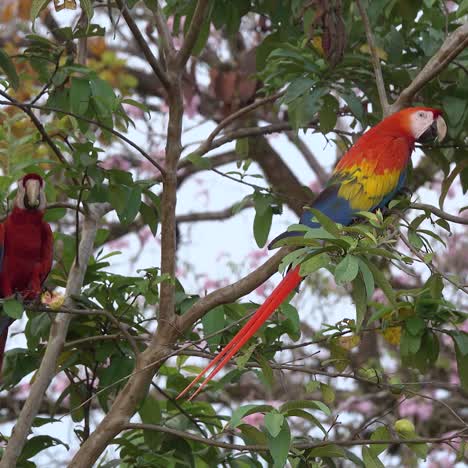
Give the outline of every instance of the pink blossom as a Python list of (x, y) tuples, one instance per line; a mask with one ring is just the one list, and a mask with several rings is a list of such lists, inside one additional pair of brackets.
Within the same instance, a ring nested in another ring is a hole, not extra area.
[(124, 250), (128, 248), (129, 246), (129, 241), (124, 238), (120, 238), (122, 239), (117, 239), (109, 242), (108, 245), (109, 248), (117, 250)]
[(146, 226), (145, 227), (139, 230), (137, 234), (140, 241), (143, 246), (147, 241), (147, 240), (154, 237), (150, 229)]
[(245, 423), (258, 428), (259, 427), (263, 425), (264, 421), (264, 414), (262, 413), (254, 413), (244, 417), (243, 420)]
[(367, 400), (362, 400), (354, 396), (347, 399), (340, 405), (339, 410), (345, 410), (353, 412), (361, 413), (361, 414), (365, 415), (369, 414), (374, 411), (375, 407), (371, 401)]
[(129, 161), (124, 158), (124, 156), (120, 155), (114, 155), (108, 157), (104, 160), (100, 162), (101, 167), (105, 169), (118, 169), (126, 171), (130, 169), (131, 166)]
[(382, 303), (386, 303), (387, 301), (387, 299), (385, 295), (381, 289), (380, 288), (376, 288), (378, 289), (375, 289), (373, 294), (372, 299), (375, 302)]
[(430, 419), (433, 411), (433, 407), (431, 401), (421, 398), (413, 398), (411, 399), (407, 399), (402, 401), (399, 406), (399, 413), (401, 417), (413, 417), (417, 418), (421, 421), (426, 421)]
[(267, 248), (262, 248), (264, 249), (256, 249), (250, 252), (247, 256), (249, 260), (249, 267), (252, 268), (256, 268), (261, 262), (264, 258), (268, 256), (268, 252)]
[(125, 104), (124, 102), (123, 107), (125, 111), (131, 118), (136, 119), (142, 118), (144, 115), (144, 111), (138, 107), (134, 105), (126, 103)]
[(186, 115), (191, 119), (193, 119), (199, 112), (199, 106), (201, 102), (200, 98), (198, 94), (194, 94), (189, 98), (184, 98), (185, 103), (185, 107), (184, 105)]

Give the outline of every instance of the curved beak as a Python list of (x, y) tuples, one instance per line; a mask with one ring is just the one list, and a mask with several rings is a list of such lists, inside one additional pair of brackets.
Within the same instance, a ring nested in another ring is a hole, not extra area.
[(435, 141), (441, 142), (445, 137), (447, 133), (447, 126), (444, 120), (441, 115), (438, 115), (433, 121), (429, 127), (425, 130), (417, 140), (421, 143), (431, 143)]
[(33, 209), (37, 208), (40, 203), (40, 182), (37, 180), (28, 180), (25, 185), (25, 204), (26, 208)]

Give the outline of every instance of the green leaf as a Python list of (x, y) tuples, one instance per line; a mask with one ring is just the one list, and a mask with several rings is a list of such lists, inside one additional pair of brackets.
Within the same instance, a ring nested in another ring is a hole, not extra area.
[[(34, 25), (35, 20), (41, 11), (49, 4), (51, 0), (33, 0), (30, 11), (30, 18)], [(34, 31), (34, 26), (33, 29)]]
[[(391, 440), (391, 434), (386, 426), (380, 426), (371, 434), (371, 440)], [(370, 452), (376, 457), (381, 453), (388, 448), (389, 444), (374, 444), (369, 446)]]
[(236, 140), (235, 151), (238, 155), (244, 158), (248, 157), (249, 153), (249, 139), (247, 138), (240, 138)]
[(20, 319), (22, 316), (24, 309), (23, 304), (20, 302), (14, 299), (6, 299), (3, 303), (3, 309), (6, 314), (7, 315), (15, 319)]
[(361, 277), (362, 276), (357, 276), (352, 283), (353, 284), (352, 297), (356, 307), (356, 332), (359, 332), (364, 320), (367, 310), (367, 298), (365, 285)]
[(285, 466), (289, 451), (290, 444), (291, 440), (291, 435), (288, 423), (286, 419), (284, 419), (283, 424), (279, 433), (276, 437), (272, 437), (268, 432), (267, 434), (268, 444), (269, 450), (273, 459), (273, 468), (282, 468)]
[(275, 381), (274, 377), (273, 370), (268, 361), (268, 360), (259, 353), (256, 353), (255, 357), (260, 365), (262, 371), (263, 377), (265, 381), (270, 388), (273, 388)]
[(377, 456), (373, 453), (372, 452), (369, 447), (363, 445), (362, 450), (362, 457), (366, 468), (384, 468), (384, 466)]
[(27, 440), (21, 453), (20, 460), (26, 460), (34, 456), (38, 453), (50, 447), (53, 447), (61, 445), (65, 447), (69, 451), (69, 446), (60, 440), (56, 438), (46, 435), (40, 435), (31, 438)]
[(277, 437), (281, 430), (284, 420), (284, 415), (275, 410), (265, 414), (264, 423), (265, 427), (269, 433), (273, 438)]
[(261, 248), (264, 247), (267, 241), (271, 226), (273, 213), (271, 207), (268, 207), (263, 214), (256, 213), (253, 226), (254, 237), (258, 246)]
[(330, 218), (320, 211), (316, 209), (312, 208), (307, 208), (308, 211), (311, 211), (318, 221), (321, 226), (328, 232), (334, 236), (339, 237), (341, 236), (341, 232), (336, 223), (331, 220)]
[(308, 453), (308, 458), (342, 458), (345, 456), (345, 452), (343, 448), (336, 445), (331, 443), (322, 447), (318, 447), (311, 449)]
[(55, 222), (63, 218), (66, 214), (67, 210), (64, 208), (49, 208), (51, 209), (47, 209), (46, 213), (44, 215), (44, 220), (48, 222)]
[(401, 337), (400, 348), (400, 352), (402, 357), (408, 356), (408, 355), (417, 353), (420, 348), (422, 339), (422, 335), (415, 335), (417, 336), (411, 335), (404, 327)]
[(286, 91), (283, 101), (286, 105), (293, 101), (307, 92), (311, 90), (315, 83), (315, 81), (309, 78), (299, 77), (291, 82)]
[(19, 78), (14, 65), (11, 59), (7, 53), (0, 47), (0, 67), (4, 72), (10, 84), (13, 89), (17, 90), (19, 86)]
[(300, 267), (300, 276), (306, 276), (320, 269), (329, 265), (331, 261), (329, 255), (326, 253), (322, 253), (313, 256), (302, 263)]
[[(226, 320), (225, 322), (224, 306), (220, 305), (211, 310), (203, 316), (202, 321), (204, 336), (210, 335), (217, 332), (225, 327)], [(211, 351), (214, 352), (219, 344), (221, 340), (222, 334), (218, 334), (206, 339)]]
[(422, 334), (426, 328), (426, 324), (424, 320), (419, 317), (418, 317), (413, 316), (408, 318), (405, 322), (405, 327), (411, 335), (415, 336), (419, 335), (423, 335)]
[(366, 264), (371, 271), (373, 275), (374, 279), (377, 284), (382, 290), (392, 305), (396, 308), (397, 306), (397, 300), (395, 292), (387, 279), (382, 271), (373, 263), (369, 259), (364, 259)]
[(80, 0), (80, 4), (87, 17), (88, 23), (89, 23), (92, 18), (94, 14), (94, 10), (92, 5), (91, 0)]
[(90, 96), (91, 96), (91, 89), (90, 84), (88, 79), (72, 77), (71, 81), (70, 92), (70, 109), (72, 113), (79, 115), (84, 115), (88, 109)]
[(156, 237), (159, 220), (158, 212), (156, 208), (148, 205), (142, 201), (140, 207), (140, 213), (142, 217), (144, 222), (150, 229), (153, 235)]
[(331, 386), (327, 384), (321, 383), (320, 386), (321, 391), (323, 400), (327, 405), (332, 404), (335, 400), (336, 395), (334, 390)]
[(468, 356), (468, 333), (463, 331), (451, 331), (450, 334), (454, 342), (463, 356)]
[(365, 285), (367, 297), (371, 298), (374, 292), (375, 287), (374, 278), (371, 271), (370, 270), (365, 262), (360, 258), (358, 259), (360, 272)]
[(278, 410), (283, 413), (287, 412), (292, 409), (305, 409), (303, 408), (311, 409), (315, 409), (319, 410), (329, 417), (332, 414), (330, 409), (323, 402), (315, 400), (293, 400), (283, 404)]
[(458, 345), (458, 342), (454, 340), (458, 372), (462, 388), (466, 391), (468, 391), (468, 355), (463, 353)]
[[(143, 423), (148, 424), (158, 424), (161, 422), (162, 414), (160, 402), (150, 395), (148, 395), (145, 399), (143, 403), (140, 407), (138, 411), (140, 416)], [(154, 431), (150, 430), (144, 430), (143, 433), (145, 441), (151, 449), (157, 449), (159, 442), (161, 438), (160, 434)]]
[(348, 254), (343, 259), (340, 263), (336, 266), (334, 274), (335, 279), (338, 283), (342, 283), (349, 282), (355, 279), (359, 271), (359, 265), (358, 258), (352, 255)]
[(338, 112), (339, 108), (339, 104), (336, 98), (330, 94), (326, 94), (322, 99), (322, 106), (319, 112), (319, 116), (320, 128), (321, 132), (325, 134), (331, 132), (335, 127), (337, 120)]

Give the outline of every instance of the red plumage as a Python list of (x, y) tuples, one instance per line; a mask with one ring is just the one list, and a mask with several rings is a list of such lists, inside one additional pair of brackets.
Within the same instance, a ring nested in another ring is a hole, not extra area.
[[(27, 300), (34, 300), (40, 295), (43, 284), (51, 268), (53, 255), (53, 235), (49, 224), (43, 220), (45, 207), (44, 182), (38, 174), (28, 174), (18, 181), (18, 190), (13, 209), (4, 222), (0, 224), (0, 258), (1, 262), (0, 283), (0, 291), (1, 297), (5, 298), (17, 293)], [(12, 320), (8, 317), (0, 317), (0, 371), (2, 366), (5, 343), (7, 338), (8, 328)]]

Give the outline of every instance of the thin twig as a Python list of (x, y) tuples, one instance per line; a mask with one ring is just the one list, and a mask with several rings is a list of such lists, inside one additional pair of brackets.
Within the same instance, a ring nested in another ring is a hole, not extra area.
[[(76, 114), (68, 111), (65, 111), (61, 109), (38, 105), (24, 104), (17, 102), (10, 102), (0, 101), (0, 105), (13, 105), (22, 109), (27, 113), (25, 110), (29, 108), (58, 113), (71, 116), (79, 120), (98, 126), (98, 127), (111, 133), (135, 149), (156, 168), (157, 168), (164, 178), (165, 170), (146, 152), (123, 134), (97, 121)], [(0, 94), (7, 98), (11, 98), (0, 90)]]
[(361, 15), (372, 60), (378, 93), (380, 102), (384, 116), (389, 115), (389, 106), (382, 71), (380, 60), (367, 13), (360, 0), (356, 0), (357, 5)]
[(228, 116), (224, 120), (219, 123), (200, 147), (193, 152), (197, 154), (202, 155), (209, 151), (209, 150), (213, 148), (212, 144), (216, 136), (226, 127), (234, 121), (242, 117), (261, 106), (267, 103), (273, 102), (279, 98), (284, 95), (284, 91), (282, 91), (267, 97), (260, 99), (249, 105), (244, 107)]
[(428, 204), (418, 203), (412, 203), (409, 208), (421, 210), (430, 212), (439, 217), (452, 222), (459, 224), (468, 225), (468, 217), (461, 217), (450, 214), (434, 206)]
[(410, 84), (401, 92), (399, 97), (390, 107), (390, 113), (397, 112), (410, 103), (413, 98), (419, 91), (426, 84), (441, 73), (443, 69), (447, 67), (468, 45), (468, 22), (467, 21), (448, 36), (438, 51), (431, 58)]
[(188, 60), (199, 36), (200, 31), (204, 21), (206, 20), (206, 10), (210, 0), (198, 0), (188, 30), (181, 48), (176, 55), (175, 64), (176, 68), (179, 70), (184, 67)]
[[(435, 438), (392, 439), (382, 440), (363, 439), (347, 440), (340, 440), (313, 442), (304, 442), (292, 444), (291, 448), (302, 450), (328, 446), (333, 445), (347, 447), (382, 444), (391, 445), (402, 445), (418, 443), (431, 443), (435, 444), (462, 438), (466, 440), (468, 436), (465, 435), (466, 428), (453, 434), (447, 436)], [(228, 443), (223, 442), (198, 436), (194, 434), (159, 425), (136, 423), (129, 423), (125, 425), (125, 429), (130, 430), (152, 430), (158, 432), (171, 434), (181, 438), (201, 443), (205, 445), (240, 451), (259, 452), (269, 451), (268, 445), (244, 445)]]
[(123, 16), (138, 46), (142, 52), (150, 66), (166, 90), (169, 91), (170, 87), (170, 83), (166, 73), (162, 68), (160, 64), (149, 47), (148, 43), (143, 36), (139, 28), (135, 22), (127, 7), (122, 0), (115, 0), (117, 5)]

